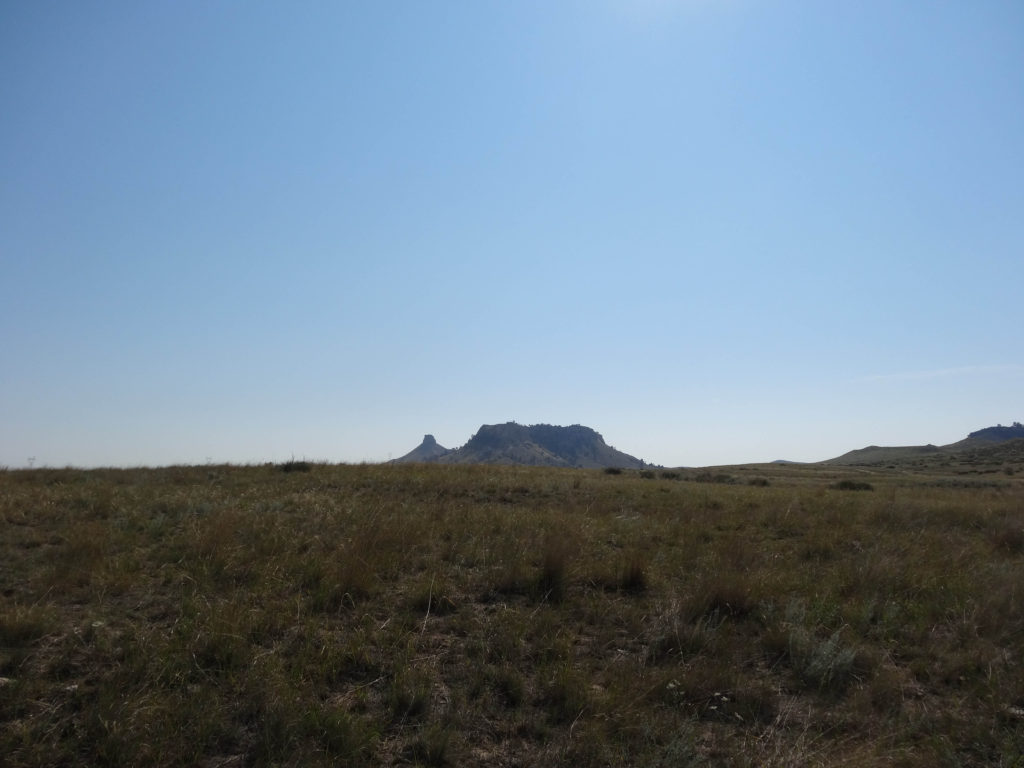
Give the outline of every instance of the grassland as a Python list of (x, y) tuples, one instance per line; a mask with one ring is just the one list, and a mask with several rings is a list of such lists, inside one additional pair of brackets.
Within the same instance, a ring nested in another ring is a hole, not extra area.
[(232, 766), (254, 765), (711, 766), (1024, 766), (1024, 466), (930, 466), (923, 469), (784, 466), (644, 473), (485, 466), (296, 465), (151, 469), (0, 471), (0, 754), (5, 765)]

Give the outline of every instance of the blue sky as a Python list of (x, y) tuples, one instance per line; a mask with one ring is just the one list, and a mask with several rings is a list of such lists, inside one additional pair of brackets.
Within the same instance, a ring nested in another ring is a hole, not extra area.
[(292, 456), (337, 461), (383, 460), (410, 451), (428, 431), (447, 447), (462, 445), (483, 422), (587, 424), (623, 451), (666, 465), (824, 459), (869, 444), (948, 443), (977, 428), (1024, 418), (1024, 5), (1018, 2), (759, 2), (740, 0), (589, 0), (585, 2), (40, 2), (0, 6), (0, 465), (126, 465), (280, 460)]

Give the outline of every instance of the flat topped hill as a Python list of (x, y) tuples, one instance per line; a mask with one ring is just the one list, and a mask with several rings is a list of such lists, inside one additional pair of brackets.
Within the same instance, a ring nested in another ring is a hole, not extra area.
[(559, 426), (543, 424), (527, 425), (509, 422), (504, 424), (483, 425), (462, 448), (448, 450), (438, 445), (431, 435), (427, 435), (421, 445), (395, 462), (400, 463), (417, 462), (463, 464), (493, 464), (593, 468), (613, 467), (638, 469), (646, 466), (643, 461), (607, 445), (601, 435), (593, 429), (581, 425)]
[(1011, 441), (1024, 439), (1024, 425), (1015, 421), (1012, 426), (997, 425), (972, 432), (965, 439), (943, 446), (932, 445), (887, 447), (873, 446), (855, 450), (820, 463), (838, 465), (869, 465), (885, 463), (894, 463), (925, 458), (960, 455), (968, 451), (995, 448)]
[(946, 448), (961, 450), (985, 447), (1018, 439), (1024, 439), (1024, 425), (1015, 421), (1011, 426), (998, 425), (969, 433), (967, 438), (951, 445)]

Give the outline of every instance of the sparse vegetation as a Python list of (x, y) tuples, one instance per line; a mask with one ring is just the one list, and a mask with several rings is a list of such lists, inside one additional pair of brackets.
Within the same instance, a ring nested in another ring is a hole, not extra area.
[(874, 493), (841, 494), (835, 468), (781, 465), (748, 470), (663, 472), (654, 484), (638, 471), (435, 465), (211, 467), (117, 470), (0, 471), (0, 750), (6, 765), (464, 765), (1017, 766), (1024, 755), (1024, 527), (1021, 471), (992, 485), (957, 485), (959, 471), (1021, 466), (1004, 452), (996, 465), (967, 457), (951, 465), (862, 470)]

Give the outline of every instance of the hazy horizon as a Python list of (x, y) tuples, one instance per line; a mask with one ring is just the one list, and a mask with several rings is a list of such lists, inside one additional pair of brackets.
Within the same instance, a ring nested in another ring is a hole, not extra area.
[[(52, 465), (38, 462), (37, 457), (28, 457), (23, 465), (0, 465), (0, 467), (12, 469), (33, 468), (49, 468), (53, 469), (68, 468), (82, 469), (135, 468), (151, 468), (163, 466), (230, 464), (242, 466), (291, 461), (301, 461), (349, 464), (370, 464), (385, 463), (401, 457), (420, 445), (427, 435), (434, 437), (437, 444), (447, 449), (452, 450), (464, 447), (476, 431), (459, 441), (438, 440), (434, 433), (426, 433), (407, 448), (396, 452), (389, 452), (386, 458), (337, 459), (293, 453), (287, 456), (275, 454), (273, 459), (265, 457), (242, 460), (216, 460), (212, 457), (207, 457), (202, 461), (171, 462), (154, 464), (136, 463), (107, 464), (99, 463), (89, 464), (73, 463)], [(666, 464), (639, 456), (634, 456), (653, 466), (676, 467), (699, 467), (767, 463), (786, 461), (797, 463), (813, 463), (835, 458), (849, 451), (876, 446), (866, 444), (851, 447), (836, 454), (815, 459), (792, 459), (785, 457), (752, 461), (722, 462), (699, 464)], [(931, 441), (895, 444), (886, 443), (883, 447), (897, 447), (920, 446), (929, 444), (946, 445), (967, 438), (965, 434), (957, 438), (937, 443)], [(611, 443), (602, 435), (609, 446), (633, 456), (628, 449)], [(1009, 424), (998, 423), (986, 426), (1009, 426)], [(556, 426), (573, 426), (565, 424)]]
[(448, 448), (463, 445), (482, 423), (589, 425), (619, 450), (666, 467), (823, 460), (869, 445), (948, 444), (984, 427), (1021, 419), (1024, 384), (1024, 6), (1016, 2), (814, 4), (651, 0), (539, 3), (236, 5), (188, 1), (174, 4), (8, 4), (0, 10), (0, 240), (0, 466), (141, 466), (286, 460), (384, 461), (412, 450), (427, 432)]

